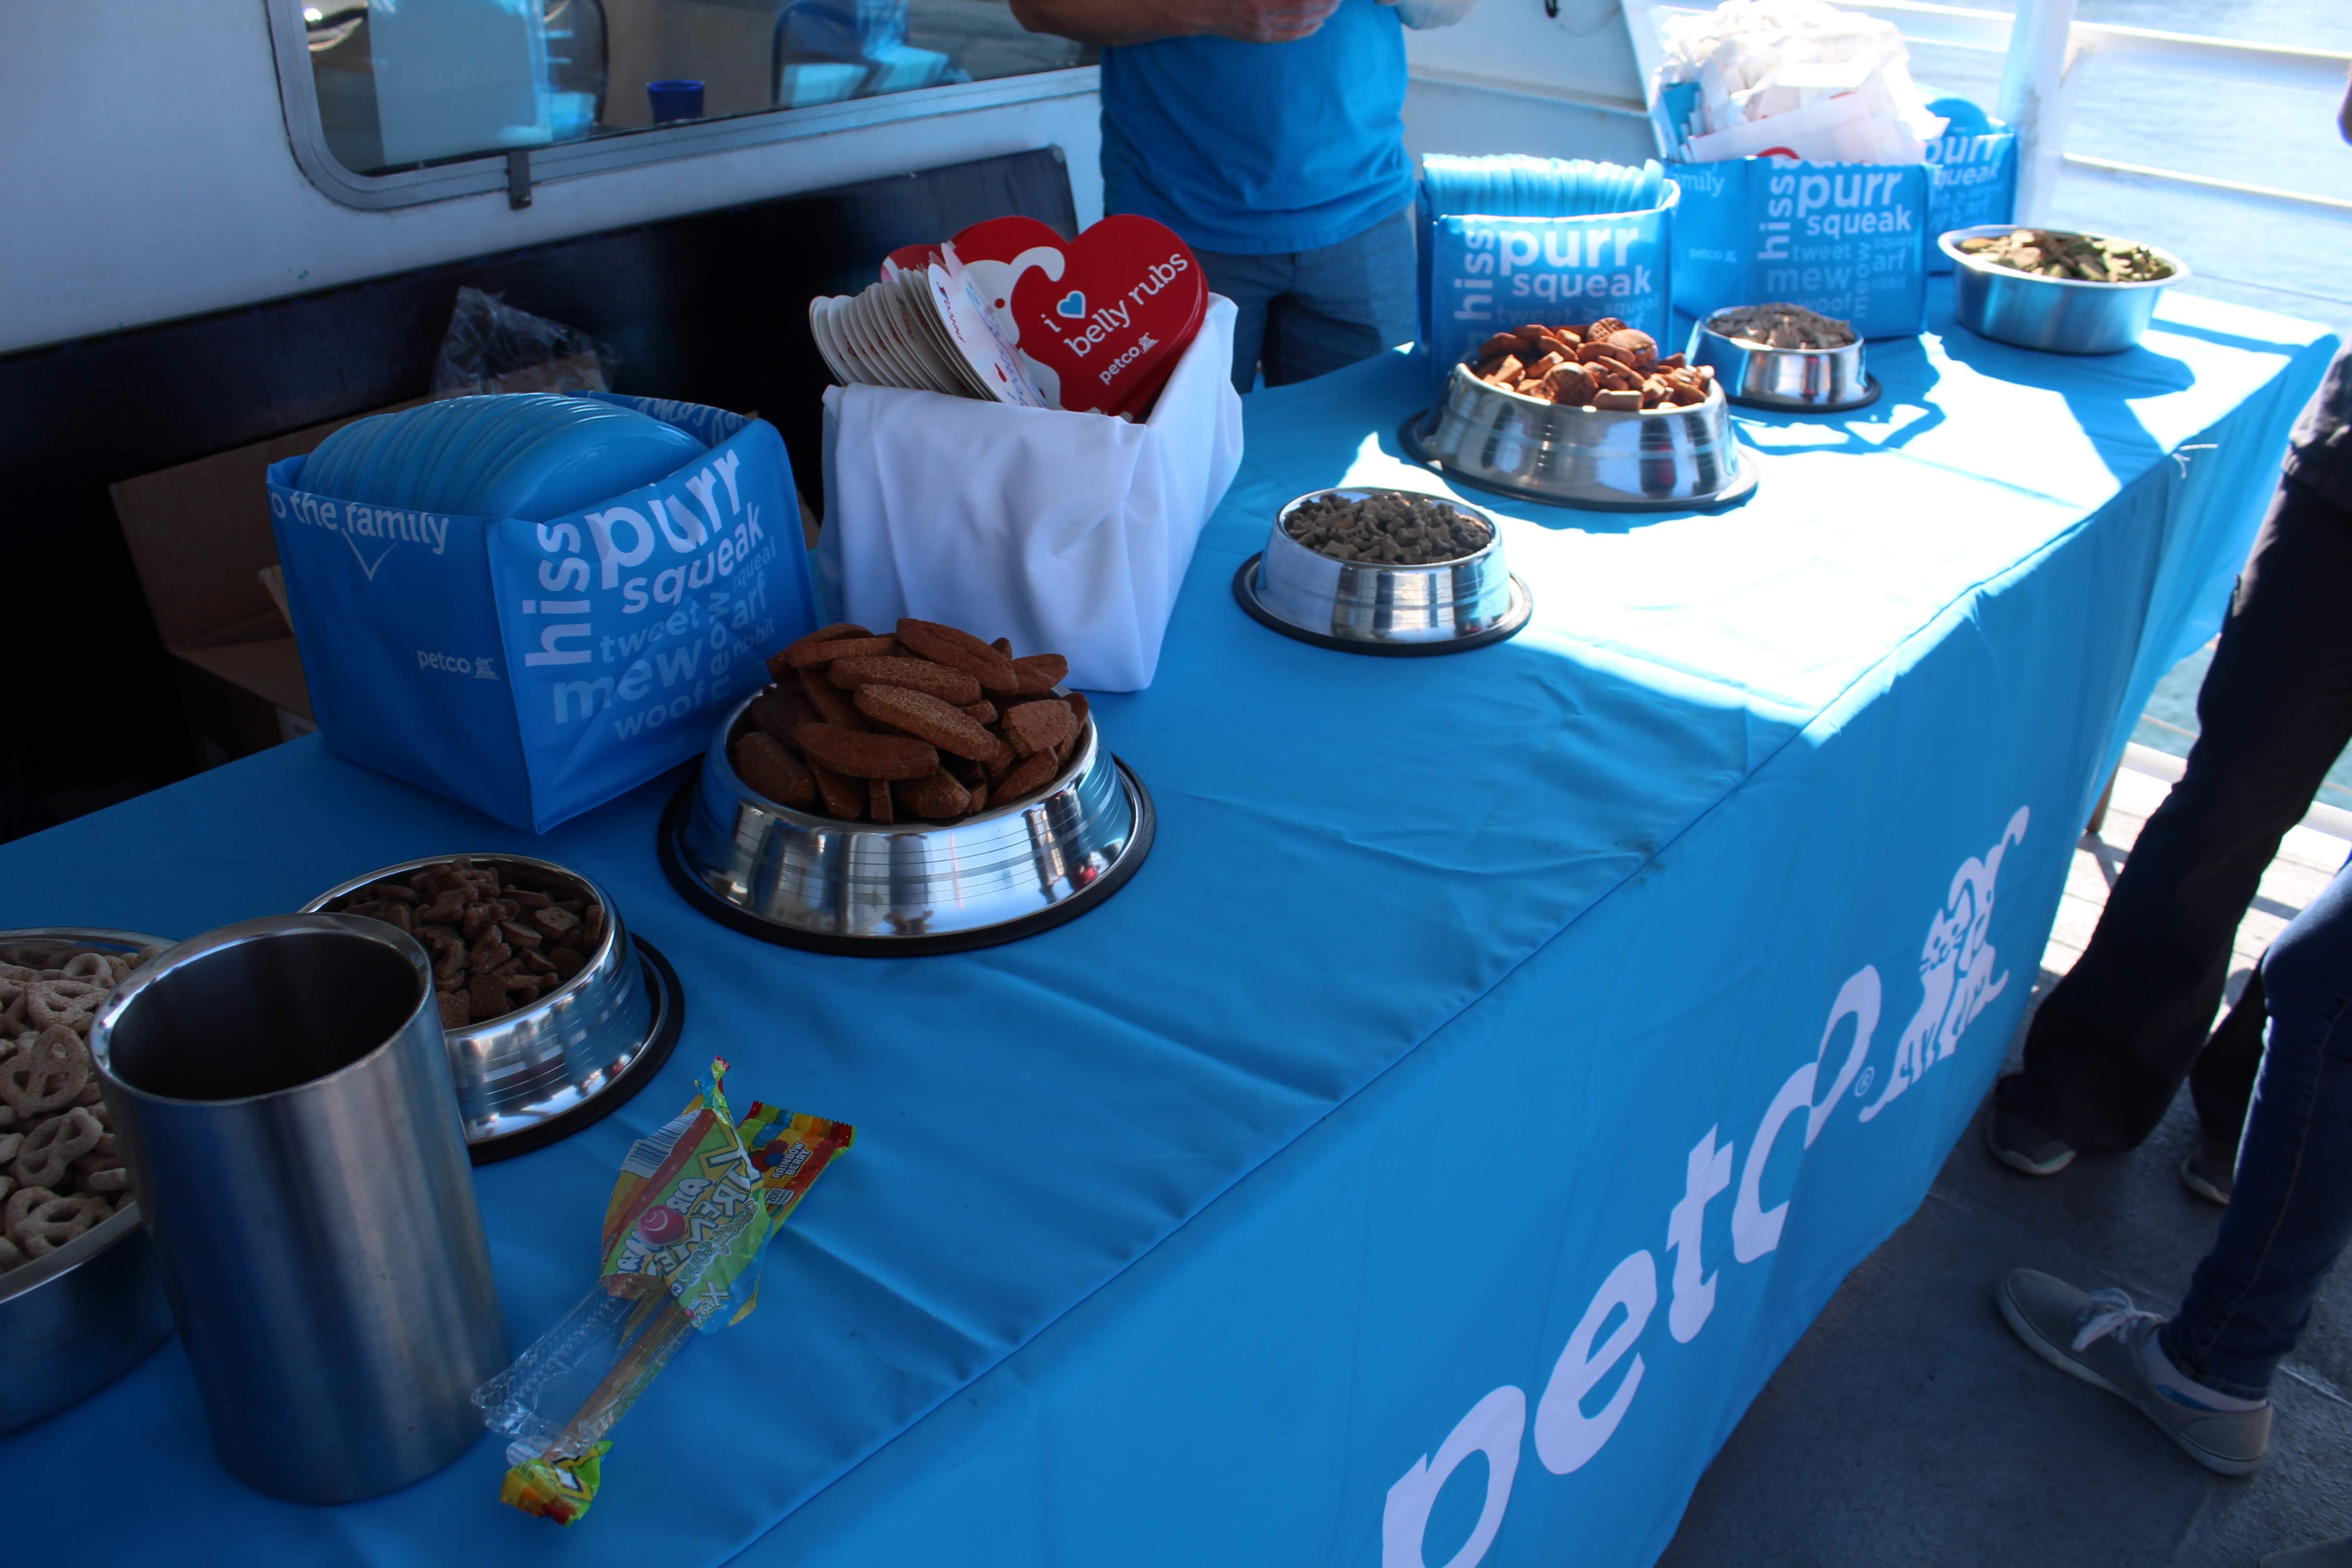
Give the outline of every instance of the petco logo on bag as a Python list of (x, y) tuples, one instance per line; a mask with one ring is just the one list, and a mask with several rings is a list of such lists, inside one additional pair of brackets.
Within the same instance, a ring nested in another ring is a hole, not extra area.
[[(1879, 1075), (1868, 1062), (1882, 1012), (1882, 981), (1877, 968), (1867, 964), (1846, 980), (1834, 999), (1811, 1057), (1796, 1067), (1759, 1117), (1743, 1147), (1711, 1126), (1688, 1149), (1685, 1188), (1664, 1215), (1664, 1249), (1671, 1258), (1662, 1288), (1660, 1260), (1648, 1247), (1637, 1249), (1608, 1271), (1558, 1355), (1533, 1411), (1535, 1456), (1551, 1475), (1570, 1475), (1595, 1458), (1633, 1409), (1645, 1371), (1645, 1354), (1671, 1354), (1671, 1344), (1690, 1343), (1706, 1328), (1722, 1287), (1738, 1280), (1700, 1252), (1707, 1205), (1729, 1195), (1732, 1260), (1752, 1265), (1779, 1248), (1790, 1201), (1764, 1205), (1765, 1169), (1784, 1140), (1809, 1150), (1848, 1101), (1866, 1097)], [(1959, 1047), (1971, 1023), (2010, 982), (1989, 939), (1996, 880), (2007, 848), (2025, 837), (2031, 814), (2021, 805), (1985, 855), (1965, 858), (1929, 922), (1918, 970), (1923, 996), (1896, 1045), (1880, 1092), (1857, 1116), (1867, 1123)], [(1475, 1568), (1503, 1524), (1530, 1424), (1525, 1390), (1507, 1384), (1480, 1397), (1432, 1453), (1417, 1459), (1387, 1490), (1381, 1521), (1382, 1568), (1428, 1568), (1422, 1549), (1432, 1509), (1452, 1473), (1475, 1452), (1487, 1458), (1486, 1491), (1475, 1528), (1445, 1568)], [(1614, 1392), (1591, 1415), (1583, 1403), (1622, 1363), (1624, 1369)], [(1668, 1342), (1644, 1334), (1664, 1295)], [(1851, 1022), (1851, 1040), (1825, 1085), (1834, 1043)]]

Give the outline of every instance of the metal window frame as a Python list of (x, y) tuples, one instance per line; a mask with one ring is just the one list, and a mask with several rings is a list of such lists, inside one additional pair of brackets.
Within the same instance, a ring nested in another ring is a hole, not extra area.
[(948, 116), (1018, 104), (1088, 95), (1098, 91), (1099, 67), (1079, 67), (792, 109), (786, 108), (524, 149), (489, 149), (476, 156), (382, 174), (361, 174), (341, 165), (327, 144), (299, 0), (266, 0), (283, 111), (295, 162), (314, 185), (331, 199), (356, 209), (381, 210), (509, 190), (512, 154), (527, 155), (530, 184), (686, 158), (794, 141), (875, 125)]

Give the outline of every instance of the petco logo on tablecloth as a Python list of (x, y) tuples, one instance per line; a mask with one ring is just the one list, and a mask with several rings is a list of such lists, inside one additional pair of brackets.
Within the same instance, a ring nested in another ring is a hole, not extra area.
[[(1555, 1363), (1535, 1409), (1533, 1437), (1537, 1458), (1552, 1475), (1568, 1475), (1590, 1462), (1609, 1441), (1633, 1405), (1646, 1368), (1636, 1349), (1660, 1300), (1659, 1262), (1646, 1247), (1620, 1261), (1602, 1280)], [(1866, 1123), (1956, 1049), (1969, 1025), (2004, 989), (2009, 978), (1988, 939), (1996, 879), (2008, 847), (2023, 840), (2031, 815), (2021, 805), (1985, 856), (1966, 858), (1954, 877), (1942, 909), (1931, 916), (1920, 965), (1923, 998), (1900, 1039), (1879, 1096), (1858, 1114)], [(1790, 1204), (1762, 1206), (1761, 1179), (1779, 1138), (1802, 1115), (1802, 1146), (1810, 1148), (1849, 1095), (1872, 1087), (1862, 1076), (1881, 1016), (1883, 985), (1876, 967), (1865, 964), (1837, 993), (1812, 1059), (1799, 1065), (1767, 1107), (1748, 1141), (1732, 1205), (1733, 1258), (1748, 1265), (1779, 1247)], [(1528, 1424), (1527, 1394), (1507, 1384), (1479, 1398), (1432, 1454), (1419, 1458), (1387, 1491), (1382, 1520), (1382, 1568), (1428, 1568), (1421, 1550), (1431, 1510), (1450, 1475), (1475, 1451), (1488, 1458), (1486, 1494), (1472, 1534), (1443, 1568), (1475, 1568), (1492, 1544), (1508, 1505)], [(1677, 1344), (1694, 1341), (1711, 1315), (1722, 1273), (1707, 1271), (1699, 1252), (1706, 1205), (1732, 1188), (1737, 1146), (1710, 1127), (1688, 1152), (1685, 1191), (1665, 1216), (1665, 1249), (1672, 1257), (1666, 1329)], [(1584, 1414), (1582, 1399), (1630, 1354), (1620, 1385), (1597, 1414)], [(1832, 1044), (1850, 1017), (1853, 1039), (1825, 1093), (1817, 1092)], [(1621, 1319), (1604, 1342), (1594, 1342), (1613, 1316)]]

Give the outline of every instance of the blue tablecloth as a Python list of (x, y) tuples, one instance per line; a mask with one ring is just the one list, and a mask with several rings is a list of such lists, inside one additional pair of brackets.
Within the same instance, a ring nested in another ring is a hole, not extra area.
[(574, 1563), (1437, 1564), (1648, 1562), (1745, 1405), (1847, 1271), (1911, 1212), (1994, 1071), (2027, 996), (2077, 828), (2148, 686), (2213, 627), (2271, 484), (2287, 423), (2328, 356), (2316, 328), (2175, 297), (2142, 351), (2084, 362), (2024, 353), (1948, 330), (1871, 349), (1883, 402), (1836, 419), (1741, 418), (1763, 467), (1756, 498), (1719, 515), (1604, 516), (1505, 504), (1507, 549), (1535, 595), (1535, 625), (1513, 641), (1455, 658), (1356, 658), (1276, 637), (1240, 614), (1227, 583), (1283, 500), (1337, 481), (1437, 484), (1399, 460), (1393, 433), (1424, 384), (1402, 355), (1248, 400), (1248, 462), (1198, 550), (1152, 689), (1096, 703), (1105, 732), (1156, 794), (1160, 839), (1137, 880), (1084, 921), (1007, 948), (917, 962), (827, 958), (769, 947), (702, 921), (662, 880), (651, 847), (664, 783), (534, 840), (299, 742), (0, 849), (0, 924), (93, 923), (180, 934), (296, 904), (369, 867), (423, 854), (519, 847), (591, 871), (676, 963), (691, 995), (688, 1038), (656, 1086), (604, 1124), (478, 1177), (513, 1341), (528, 1342), (588, 1283), (605, 1193), (626, 1142), (675, 1110), (714, 1051), (733, 1059), (732, 1089), (856, 1121), (861, 1135), (777, 1244), (753, 1318), (691, 1346), (621, 1426), (596, 1510), (569, 1534), (499, 1508), (495, 1443), (394, 1497), (320, 1510), (245, 1492), (216, 1466), (177, 1342), (76, 1409), (0, 1441), (0, 1466), (42, 1499), (11, 1540), (89, 1562)]

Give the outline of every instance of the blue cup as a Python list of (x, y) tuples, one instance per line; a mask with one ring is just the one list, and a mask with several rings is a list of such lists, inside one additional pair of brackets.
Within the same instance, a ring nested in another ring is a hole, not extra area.
[(653, 123), (656, 124), (700, 119), (703, 115), (704, 84), (700, 79), (678, 79), (647, 82)]

